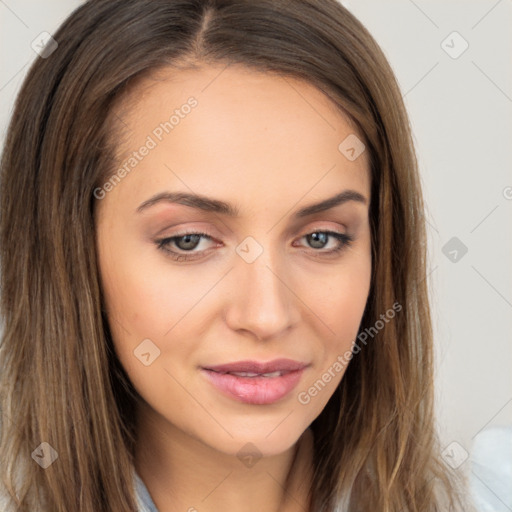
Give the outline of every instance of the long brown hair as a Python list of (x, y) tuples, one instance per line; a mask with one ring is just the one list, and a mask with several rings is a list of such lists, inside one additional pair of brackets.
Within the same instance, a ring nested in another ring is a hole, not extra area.
[[(395, 303), (403, 308), (354, 356), (338, 388), (312, 426), (314, 441), (313, 511), (324, 512), (346, 509), (353, 511), (409, 511), (462, 510), (449, 470), (443, 465), (434, 428), (433, 403), (432, 334), (426, 276), (426, 241), (422, 194), (409, 123), (395, 77), (380, 48), (360, 22), (335, 0), (92, 0), (75, 10), (54, 35), (59, 47), (34, 62), (18, 96), (8, 132), (1, 164), (1, 311), (3, 326), (0, 355), (1, 477), (15, 511), (136, 511), (132, 485), (135, 437), (134, 408), (139, 397), (115, 355), (103, 302), (96, 257), (94, 188), (105, 182), (116, 168), (115, 152), (120, 132), (115, 130), (114, 107), (141, 78), (162, 67), (199, 66), (203, 63), (239, 64), (261, 71), (300, 78), (320, 88), (359, 128), (370, 156), (372, 188), (370, 209), (373, 261), (371, 289), (360, 330), (370, 328)], [(39, 453), (58, 455), (46, 469), (35, 462)]]

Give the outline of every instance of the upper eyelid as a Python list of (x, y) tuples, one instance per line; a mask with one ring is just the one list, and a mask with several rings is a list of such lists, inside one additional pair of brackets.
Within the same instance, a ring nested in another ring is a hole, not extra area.
[[(222, 234), (218, 236), (213, 234), (211, 229), (206, 228), (204, 229), (200, 227), (198, 228), (194, 228), (190, 228), (178, 229), (177, 233), (165, 236), (161, 236), (160, 239), (177, 238), (191, 234), (203, 234), (213, 239), (215, 239), (223, 236)], [(317, 232), (333, 232), (339, 234), (349, 235), (348, 229), (346, 225), (342, 227), (347, 231), (339, 231), (335, 228), (328, 226), (313, 227), (302, 232), (302, 234), (298, 236), (301, 237)]]
[[(177, 238), (178, 239), (184, 237), (188, 235), (198, 235), (204, 238), (208, 239), (213, 242), (218, 242), (217, 238), (213, 235), (206, 232), (207, 230), (185, 230), (169, 236), (159, 238), (159, 241), (171, 241), (175, 242)], [(308, 230), (296, 238), (300, 239), (314, 233), (326, 233), (331, 236), (336, 234), (351, 237), (350, 233), (342, 233), (335, 230), (331, 228), (320, 228)]]
[[(172, 235), (166, 236), (161, 237), (161, 239), (169, 239), (180, 238), (189, 235), (199, 235), (213, 239), (217, 238), (216, 235), (213, 235), (207, 232), (209, 230), (184, 230)], [(309, 235), (313, 233), (331, 233), (348, 235), (348, 233), (343, 233), (336, 230), (332, 228), (317, 228), (315, 229), (306, 230), (303, 234), (299, 235), (299, 238)]]

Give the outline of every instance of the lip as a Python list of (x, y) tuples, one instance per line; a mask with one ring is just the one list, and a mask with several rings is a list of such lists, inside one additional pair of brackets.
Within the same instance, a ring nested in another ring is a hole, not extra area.
[(204, 367), (205, 369), (220, 372), (241, 372), (264, 373), (269, 373), (277, 371), (285, 371), (287, 372), (299, 370), (307, 366), (307, 364), (293, 360), (284, 358), (281, 358), (266, 362), (262, 362), (251, 360), (240, 361), (213, 366)]
[[(308, 364), (288, 359), (277, 359), (269, 362), (249, 361), (242, 361), (207, 367), (202, 367), (201, 371), (213, 386), (227, 396), (238, 401), (249, 404), (260, 405), (275, 403), (289, 394), (298, 384), (304, 371)], [(237, 376), (227, 372), (246, 373), (255, 373), (259, 374), (281, 372), (281, 375), (268, 377), (260, 376)]]

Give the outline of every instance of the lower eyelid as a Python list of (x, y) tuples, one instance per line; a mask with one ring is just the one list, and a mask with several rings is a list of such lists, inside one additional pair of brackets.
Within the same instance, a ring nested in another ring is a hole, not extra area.
[[(199, 259), (209, 251), (223, 243), (218, 241), (212, 236), (203, 232), (183, 232), (155, 241), (158, 248), (164, 251), (178, 261), (181, 259), (181, 261)], [(323, 230), (317, 229), (304, 234), (296, 240), (300, 240), (314, 233), (326, 233), (330, 238), (334, 238), (337, 242), (336, 247), (326, 250), (322, 248), (318, 249), (307, 247), (301, 244), (299, 246), (310, 250), (315, 254), (328, 256), (329, 254), (334, 255), (350, 245), (355, 239), (348, 234), (330, 230)], [(194, 249), (187, 251), (179, 248), (175, 246), (176, 240), (188, 235), (197, 235), (204, 239), (213, 242), (214, 245), (205, 249), (198, 251)], [(174, 244), (174, 249), (168, 249), (170, 244)]]

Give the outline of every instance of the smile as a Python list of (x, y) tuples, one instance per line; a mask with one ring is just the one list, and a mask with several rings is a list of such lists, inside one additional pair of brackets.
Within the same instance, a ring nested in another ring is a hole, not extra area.
[(241, 361), (227, 364), (201, 368), (202, 372), (215, 389), (227, 396), (238, 401), (249, 404), (260, 405), (271, 404), (284, 398), (296, 387), (302, 376), (307, 364), (287, 359), (279, 359), (267, 363), (254, 361)]

